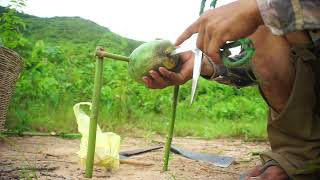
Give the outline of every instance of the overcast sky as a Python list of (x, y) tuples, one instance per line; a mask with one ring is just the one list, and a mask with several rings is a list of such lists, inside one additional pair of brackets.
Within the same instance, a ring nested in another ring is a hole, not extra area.
[[(180, 33), (198, 17), (198, 14), (201, 0), (27, 0), (26, 5), (22, 12), (41, 17), (66, 16), (79, 16), (83, 18), (88, 19), (108, 28), (112, 31), (126, 37), (138, 40), (148, 41), (157, 38), (169, 39), (174, 41)], [(218, 6), (234, 1), (232, 0), (218, 0)], [(0, 0), (0, 5), (5, 6), (7, 5), (9, 0)], [(212, 0), (208, 0), (208, 6), (211, 1)]]

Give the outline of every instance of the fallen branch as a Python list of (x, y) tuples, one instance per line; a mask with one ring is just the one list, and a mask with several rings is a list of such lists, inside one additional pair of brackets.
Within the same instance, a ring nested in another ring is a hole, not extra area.
[(120, 163), (123, 164), (137, 165), (144, 166), (151, 166), (155, 164), (151, 163), (147, 163), (138, 161), (130, 160), (120, 160)]
[(64, 163), (75, 164), (79, 164), (79, 162), (66, 161), (60, 160), (37, 160), (39, 163), (39, 161), (42, 162), (59, 162)]
[(51, 177), (56, 179), (58, 178), (65, 179), (69, 179), (64, 176), (62, 175), (53, 174), (45, 172), (40, 172), (40, 175), (48, 177)]
[[(210, 171), (223, 172), (221, 173), (232, 174), (238, 176), (241, 174), (234, 172), (220, 169), (212, 168), (212, 166), (209, 167), (211, 168), (209, 168), (205, 167), (207, 168), (202, 167), (201, 169), (207, 172)], [(205, 164), (199, 164), (202, 166), (206, 166), (210, 164), (207, 163), (203, 163)]]
[(9, 173), (15, 171), (25, 170), (40, 171), (52, 171), (57, 169), (59, 167), (47, 167), (41, 166), (43, 167), (17, 167), (11, 168), (0, 170), (0, 173)]
[(78, 133), (64, 133), (48, 132), (18, 132), (12, 131), (14, 132), (10, 132), (6, 131), (8, 132), (1, 132), (1, 134), (9, 136), (51, 136), (64, 138), (75, 139), (83, 137)]
[(228, 174), (232, 174), (238, 176), (241, 174), (234, 172), (225, 170), (217, 169), (212, 169), (213, 171), (220, 172)]
[(24, 161), (32, 162), (36, 162), (34, 161), (41, 162), (57, 162), (66, 163), (75, 164), (79, 164), (78, 162), (68, 161), (59, 160), (51, 159), (41, 160), (43, 159), (25, 159), (27, 160), (23, 159), (9, 159), (9, 158), (13, 156), (8, 157), (10, 156), (6, 156), (7, 160), (8, 159), (13, 162), (0, 162), (0, 164), (7, 165), (13, 164), (13, 163), (17, 161), (21, 161), (26, 162)]
[(0, 162), (0, 165), (12, 165), (14, 163), (10, 162)]
[(45, 153), (44, 156), (47, 157), (47, 156), (51, 157), (60, 158), (61, 156), (47, 153)]

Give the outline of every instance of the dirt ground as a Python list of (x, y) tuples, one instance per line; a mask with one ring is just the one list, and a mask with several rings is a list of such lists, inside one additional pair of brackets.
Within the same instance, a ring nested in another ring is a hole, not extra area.
[[(176, 146), (190, 151), (210, 153), (231, 156), (236, 158), (236, 162), (227, 168), (220, 168), (208, 163), (193, 160), (174, 154), (169, 163), (169, 171), (165, 172), (161, 172), (163, 155), (163, 149), (131, 157), (129, 161), (149, 163), (153, 165), (120, 164), (120, 168), (111, 172), (99, 167), (95, 167), (93, 174), (93, 179), (128, 180), (166, 180), (175, 179), (180, 180), (199, 179), (203, 180), (207, 179), (214, 180), (228, 180), (237, 179), (240, 173), (245, 171), (259, 164), (259, 158), (256, 154), (268, 149), (268, 142), (245, 142), (239, 139), (220, 139), (206, 140), (194, 138), (174, 138), (173, 143)], [(11, 137), (6, 140), (0, 141), (0, 179), (30, 179), (24, 177), (32, 177), (36, 174), (37, 179), (69, 179), (84, 179), (85, 169), (79, 163), (79, 159), (76, 153), (79, 149), (80, 139), (71, 140), (52, 137), (34, 137)], [(156, 146), (165, 141), (164, 137), (137, 138), (126, 137), (122, 139), (121, 151), (124, 151)]]

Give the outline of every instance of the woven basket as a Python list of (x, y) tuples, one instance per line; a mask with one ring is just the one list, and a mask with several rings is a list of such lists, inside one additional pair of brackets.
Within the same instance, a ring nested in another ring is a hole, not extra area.
[(11, 50), (7, 48), (0, 46), (0, 132), (6, 130), (4, 129), (6, 118), (7, 112), (10, 101), (11, 96), (14, 90), (16, 82), (22, 69), (23, 63), (22, 59), (18, 54)]

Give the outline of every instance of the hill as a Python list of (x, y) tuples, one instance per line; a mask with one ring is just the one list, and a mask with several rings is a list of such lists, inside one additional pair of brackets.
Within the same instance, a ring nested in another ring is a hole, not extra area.
[[(52, 45), (63, 45), (68, 44), (78, 46), (82, 45), (89, 46), (94, 49), (95, 46), (99, 45), (115, 50), (119, 51), (123, 54), (129, 54), (135, 48), (143, 42), (126, 38), (112, 32), (107, 28), (99, 25), (89, 20), (84, 19), (80, 17), (56, 17), (46, 18), (38, 17), (26, 14), (19, 13), (19, 16), (24, 20), (26, 24), (26, 28), (22, 33), (33, 43), (40, 40)], [(0, 6), (0, 15), (7, 10), (5, 7)]]
[(135, 48), (143, 42), (133, 40), (120, 36), (115, 33), (111, 32), (108, 28), (103, 27), (91, 21), (78, 17), (63, 17), (41, 18), (33, 16), (28, 15), (24, 15), (23, 18), (27, 25), (27, 31), (25, 31), (25, 35), (30, 39), (37, 40), (43, 40), (51, 44), (60, 44), (69, 43), (75, 45), (84, 44), (93, 46), (101, 45), (112, 49), (116, 49), (127, 54), (129, 54)]

